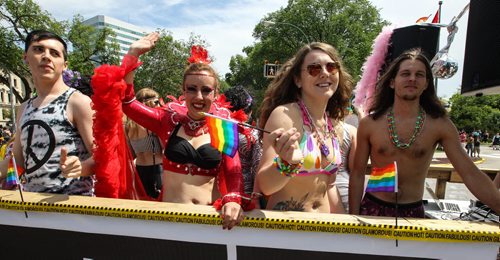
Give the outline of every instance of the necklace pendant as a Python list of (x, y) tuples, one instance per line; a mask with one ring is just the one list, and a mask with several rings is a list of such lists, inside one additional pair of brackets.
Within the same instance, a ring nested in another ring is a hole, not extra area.
[(320, 150), (322, 154), (326, 157), (330, 154), (330, 151), (328, 147), (323, 143), (320, 146)]
[(201, 125), (202, 124), (198, 121), (194, 121), (192, 120), (188, 122), (188, 126), (189, 126), (191, 130), (197, 130), (197, 127), (198, 129)]

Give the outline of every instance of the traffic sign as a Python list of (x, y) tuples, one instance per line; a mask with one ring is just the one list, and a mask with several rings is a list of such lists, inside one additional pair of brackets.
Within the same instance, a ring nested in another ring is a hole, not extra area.
[(264, 77), (270, 78), (274, 78), (276, 75), (281, 65), (279, 64), (265, 64), (264, 67)]

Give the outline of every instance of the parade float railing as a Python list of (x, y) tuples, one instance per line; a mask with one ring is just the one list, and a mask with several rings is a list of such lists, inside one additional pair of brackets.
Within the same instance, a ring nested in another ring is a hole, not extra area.
[(24, 203), (18, 191), (0, 190), (0, 240), (3, 248), (2, 259), (212, 259), (381, 259), (496, 259), (500, 241), (500, 230), (497, 224), (479, 222), (420, 219), (390, 218), (361, 216), (342, 214), (327, 214), (296, 212), (281, 212), (258, 210), (247, 212), (245, 220), (238, 226), (229, 231), (222, 229), (220, 216), (212, 207), (169, 203), (48, 194), (24, 192)]

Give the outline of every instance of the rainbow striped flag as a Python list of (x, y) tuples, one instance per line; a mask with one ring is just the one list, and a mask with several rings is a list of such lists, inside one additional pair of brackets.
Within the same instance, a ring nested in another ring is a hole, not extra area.
[(208, 128), (211, 140), (211, 145), (217, 149), (221, 152), (233, 158), (238, 148), (238, 127), (237, 129), (238, 122), (228, 119), (223, 118), (206, 113), (204, 113)]
[(18, 175), (17, 169), (15, 161), (15, 158), (12, 156), (9, 161), (8, 165), (6, 183), (5, 181), (5, 186), (7, 189), (11, 189), (15, 187), (19, 184)]
[(397, 170), (397, 166), (396, 162), (394, 162), (382, 168), (377, 167), (373, 167), (370, 175), (366, 189), (366, 192), (398, 192)]

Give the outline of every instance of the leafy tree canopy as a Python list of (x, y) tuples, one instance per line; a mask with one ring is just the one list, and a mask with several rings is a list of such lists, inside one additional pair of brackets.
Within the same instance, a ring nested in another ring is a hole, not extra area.
[(30, 74), (27, 66), (22, 61), (25, 39), (26, 35), (33, 30), (40, 29), (51, 31), (59, 35), (64, 39), (68, 41), (70, 48), (68, 57), (70, 69), (77, 70), (85, 74), (91, 74), (95, 65), (102, 63), (118, 63), (118, 45), (107, 40), (112, 31), (108, 29), (98, 31), (93, 28), (82, 23), (83, 19), (80, 15), (76, 15), (71, 22), (67, 21), (58, 21), (53, 18), (51, 14), (44, 10), (32, 0), (0, 0), (0, 23), (3, 25), (0, 28), (0, 69), (2, 72), (0, 75), (0, 82), (8, 85), (7, 73), (12, 73), (20, 78), (24, 87), (24, 96), (14, 88), (14, 94), (18, 100), (22, 102), (29, 98), (33, 88)]
[(450, 116), (451, 119), (460, 131), (462, 129), (469, 133), (475, 130), (487, 131), (491, 133), (500, 132), (500, 95), (493, 95), (477, 97), (471, 96), (463, 96), (457, 93), (450, 98), (451, 107)]
[[(267, 15), (255, 26), (253, 36), (261, 41), (242, 49), (246, 57), (239, 55), (232, 57), (229, 66), (231, 72), (226, 74), (226, 81), (231, 85), (242, 85), (248, 88), (257, 90), (257, 96), (261, 97), (270, 80), (263, 77), (263, 66), (266, 61), (273, 63), (278, 62), (283, 63), (295, 54), (294, 53), (308, 41), (326, 42), (337, 48), (348, 71), (353, 75), (355, 79), (359, 78), (361, 66), (371, 51), (371, 47), (375, 38), (387, 22), (380, 18), (378, 10), (367, 0), (290, 0), (287, 6)], [(273, 24), (265, 22), (272, 20)]]

